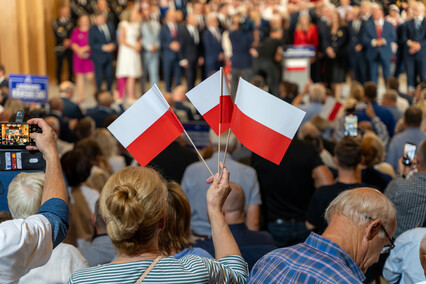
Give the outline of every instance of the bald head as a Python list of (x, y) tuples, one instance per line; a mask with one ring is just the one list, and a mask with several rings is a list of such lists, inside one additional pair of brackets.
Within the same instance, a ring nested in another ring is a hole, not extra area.
[(97, 101), (99, 106), (110, 107), (113, 101), (113, 98), (110, 92), (102, 92), (97, 95)]
[(186, 87), (182, 85), (179, 85), (174, 88), (172, 96), (173, 96), (173, 100), (176, 101), (181, 102), (185, 101), (186, 96), (185, 95), (186, 91), (187, 91)]
[(63, 102), (61, 98), (57, 97), (56, 97), (49, 100), (50, 109), (53, 110), (62, 112), (63, 108)]
[(61, 94), (71, 99), (73, 97), (74, 93), (74, 85), (72, 82), (68, 81), (63, 81), (59, 86), (59, 90), (60, 94)]
[(222, 210), (226, 213), (234, 212), (238, 212), (243, 214), (245, 211), (245, 203), (246, 201), (244, 192), (242, 188), (239, 184), (230, 182), (231, 191), (226, 200), (222, 208)]

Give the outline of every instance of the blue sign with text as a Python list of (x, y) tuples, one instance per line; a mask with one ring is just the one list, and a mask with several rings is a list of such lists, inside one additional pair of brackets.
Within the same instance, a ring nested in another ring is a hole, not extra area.
[(25, 103), (35, 103), (46, 104), (48, 101), (48, 76), (27, 75), (19, 74), (9, 74), (9, 94), (10, 98), (14, 99), (18, 99)]

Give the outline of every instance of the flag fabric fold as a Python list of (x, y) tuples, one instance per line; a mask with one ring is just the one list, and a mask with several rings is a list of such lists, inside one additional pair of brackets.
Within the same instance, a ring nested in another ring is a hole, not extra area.
[(328, 97), (319, 115), (323, 118), (332, 122), (334, 121), (339, 110), (342, 106), (342, 104), (332, 97)]
[(305, 112), (262, 90), (252, 85), (240, 77), (234, 106), (231, 124), (231, 128), (233, 132), (242, 144), (255, 153), (276, 164), (280, 164), (283, 157), (301, 123), (305, 114)]
[[(229, 89), (221, 69), (203, 81), (195, 87), (185, 94), (187, 97), (217, 135), (219, 135), (219, 123), (221, 123), (221, 133), (229, 129), (232, 115), (233, 104)], [(221, 85), (222, 87), (222, 97), (221, 94)]]
[(155, 85), (139, 99), (126, 111), (111, 124), (108, 129), (136, 160), (141, 166), (145, 166), (180, 135), (184, 130), (182, 125), (156, 85)]

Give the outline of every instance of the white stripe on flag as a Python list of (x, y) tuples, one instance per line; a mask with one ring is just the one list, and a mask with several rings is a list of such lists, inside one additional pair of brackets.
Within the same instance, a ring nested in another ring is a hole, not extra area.
[(156, 85), (155, 85), (139, 99), (125, 112), (112, 123), (108, 128), (110, 131), (125, 148), (129, 145), (144, 132), (164, 114), (170, 107)]
[(258, 88), (252, 85), (240, 77), (235, 103), (242, 112), (251, 118), (277, 132), (291, 139), (293, 138), (301, 123), (305, 114), (305, 112)]
[(335, 99), (331, 97), (327, 97), (325, 104), (324, 104), (322, 109), (320, 113), (319, 114), (321, 117), (328, 120), (332, 110), (333, 110), (334, 106), (336, 102), (336, 100)]

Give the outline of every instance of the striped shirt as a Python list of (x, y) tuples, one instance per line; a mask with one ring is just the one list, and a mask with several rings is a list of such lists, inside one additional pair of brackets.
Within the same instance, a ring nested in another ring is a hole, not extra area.
[(426, 219), (426, 174), (424, 173), (417, 172), (405, 179), (398, 176), (388, 185), (385, 191), (385, 195), (392, 201), (395, 206), (397, 213), (396, 217), (397, 219), (397, 227), (394, 236), (396, 238), (404, 232), (408, 230), (422, 225)]
[[(246, 283), (248, 276), (248, 269), (247, 264), (241, 256), (228, 256), (218, 260), (205, 258), (194, 255), (188, 255), (178, 260), (171, 256), (161, 259), (144, 279), (144, 283)], [(128, 263), (114, 264), (107, 264), (80, 270), (73, 274), (69, 281), (69, 284), (80, 283), (90, 284), (91, 283), (109, 283), (134, 284), (154, 260), (143, 260)]]
[(355, 262), (341, 247), (327, 239), (312, 232), (305, 242), (289, 247), (275, 250), (261, 258), (255, 265), (250, 274), (249, 283), (348, 283), (362, 283), (365, 277), (358, 265)]

